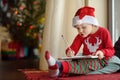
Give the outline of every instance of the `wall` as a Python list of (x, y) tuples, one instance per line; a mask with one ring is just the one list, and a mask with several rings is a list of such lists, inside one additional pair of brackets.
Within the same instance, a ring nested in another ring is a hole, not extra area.
[(96, 8), (96, 12), (95, 13), (100, 25), (104, 27), (107, 27), (107, 23), (108, 21), (107, 22), (108, 17), (107, 13), (108, 15), (107, 10), (108, 12), (107, 8), (108, 10), (107, 5), (108, 1), (106, 0), (88, 0), (89, 4), (87, 5), (94, 6)]

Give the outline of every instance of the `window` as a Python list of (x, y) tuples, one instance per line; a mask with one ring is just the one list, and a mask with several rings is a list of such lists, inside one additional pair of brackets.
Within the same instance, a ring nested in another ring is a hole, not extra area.
[(109, 25), (108, 23), (109, 29), (110, 31), (112, 36), (113, 42), (114, 43), (117, 41), (120, 35), (120, 8), (119, 10), (120, 6), (120, 3), (119, 5), (120, 1), (120, 0), (109, 0)]

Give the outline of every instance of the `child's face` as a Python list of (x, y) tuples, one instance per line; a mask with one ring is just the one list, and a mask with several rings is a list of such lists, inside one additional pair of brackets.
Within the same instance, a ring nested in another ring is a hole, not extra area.
[(88, 24), (84, 23), (85, 24), (77, 25), (75, 27), (78, 31), (78, 33), (83, 37), (87, 37), (90, 33), (91, 35), (92, 29), (92, 24)]

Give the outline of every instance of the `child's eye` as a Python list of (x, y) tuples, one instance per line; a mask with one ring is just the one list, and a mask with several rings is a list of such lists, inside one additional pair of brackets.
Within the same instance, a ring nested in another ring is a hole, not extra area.
[(78, 26), (77, 30), (81, 29), (79, 28)]
[(82, 29), (85, 29), (86, 27), (87, 26), (82, 26)]

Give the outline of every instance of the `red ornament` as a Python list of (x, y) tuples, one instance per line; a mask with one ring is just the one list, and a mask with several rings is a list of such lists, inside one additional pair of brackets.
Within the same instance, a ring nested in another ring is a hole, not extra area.
[(21, 5), (23, 6), (20, 6), (20, 10), (24, 10), (25, 6)]
[(32, 29), (33, 29), (33, 28), (32, 24), (29, 28)]
[(16, 23), (17, 26), (21, 26), (23, 24), (19, 22)]

